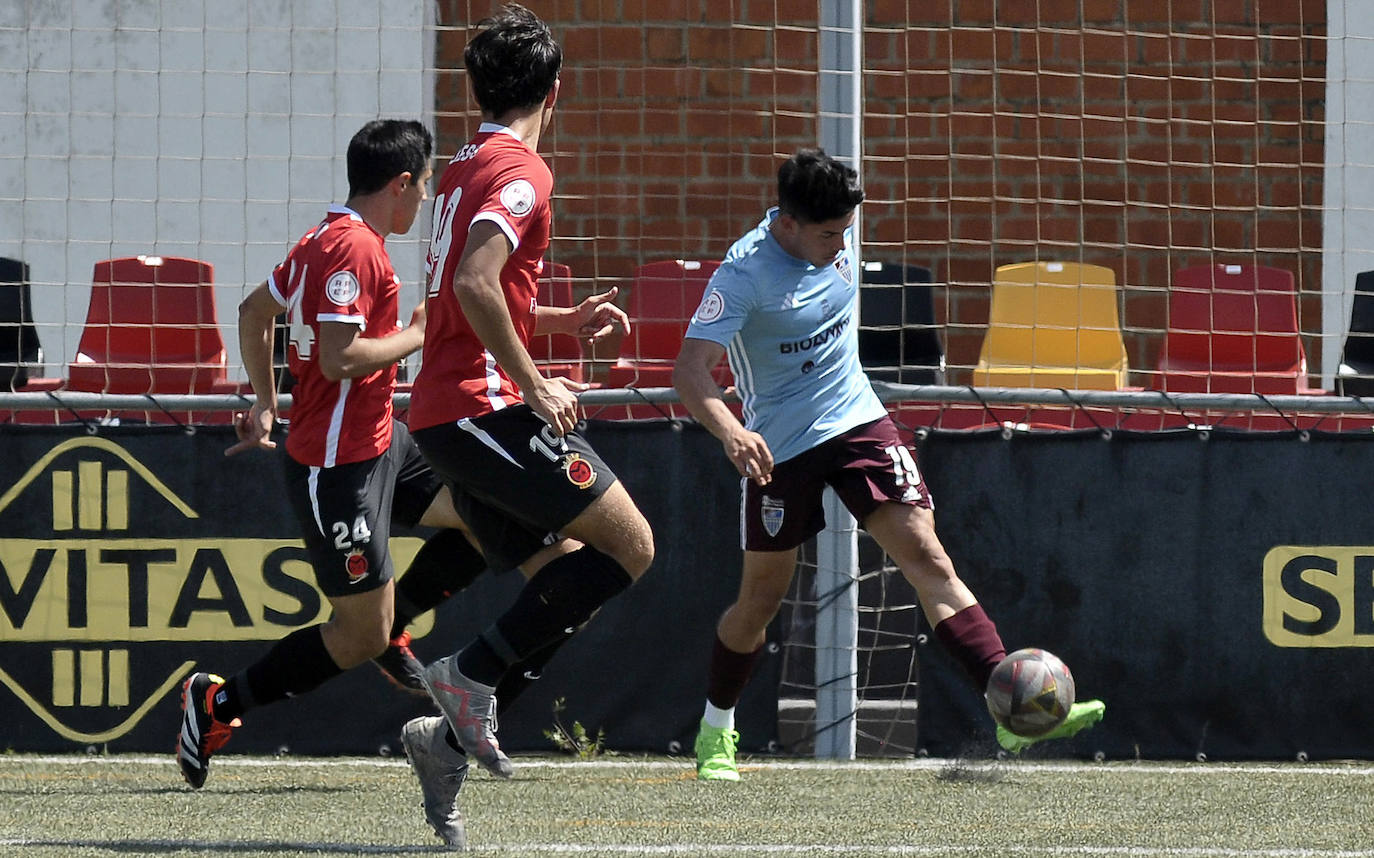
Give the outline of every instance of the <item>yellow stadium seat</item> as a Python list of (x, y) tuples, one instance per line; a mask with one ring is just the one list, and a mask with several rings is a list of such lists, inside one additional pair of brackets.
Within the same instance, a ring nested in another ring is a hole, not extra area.
[(1068, 388), (1073, 389), (1121, 389), (1126, 387), (1128, 364), (1118, 320), (1118, 297), (1113, 270), (1101, 266), (1063, 262), (1028, 262), (1001, 266), (995, 272), (988, 327), (974, 372), (975, 386)]

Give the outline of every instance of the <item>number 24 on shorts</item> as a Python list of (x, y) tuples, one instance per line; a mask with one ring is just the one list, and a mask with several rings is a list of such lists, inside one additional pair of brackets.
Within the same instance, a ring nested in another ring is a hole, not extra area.
[(341, 550), (345, 550), (357, 543), (365, 543), (370, 541), (371, 532), (363, 515), (359, 515), (354, 521), (351, 531), (351, 542), (350, 538), (350, 529), (346, 521), (337, 521), (332, 524), (330, 529), (334, 536), (334, 547)]

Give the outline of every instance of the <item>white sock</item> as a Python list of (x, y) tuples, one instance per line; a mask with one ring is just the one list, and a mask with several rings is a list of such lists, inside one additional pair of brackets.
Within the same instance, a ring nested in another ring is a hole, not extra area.
[(722, 709), (715, 706), (708, 701), (705, 706), (704, 719), (708, 726), (718, 729), (726, 729), (733, 730), (735, 725), (734, 708)]

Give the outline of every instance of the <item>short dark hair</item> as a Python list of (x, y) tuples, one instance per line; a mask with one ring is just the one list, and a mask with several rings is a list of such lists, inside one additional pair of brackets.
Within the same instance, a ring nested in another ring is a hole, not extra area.
[(473, 92), (480, 108), (493, 117), (500, 117), (513, 109), (534, 107), (543, 102), (553, 88), (561, 69), (562, 51), (547, 25), (532, 12), (517, 3), (507, 3), (494, 15), (479, 22), (480, 32), (469, 41), (464, 52), (464, 60)]
[(864, 200), (864, 193), (858, 182), (858, 172), (827, 155), (821, 148), (808, 148), (800, 150), (780, 166), (778, 173), (778, 197), (780, 210), (802, 222), (817, 223), (844, 217)]
[(418, 181), (432, 156), (433, 146), (432, 134), (419, 122), (414, 120), (386, 119), (369, 122), (354, 135), (349, 144), (347, 155), (347, 168), (350, 198), (376, 192), (401, 173), (408, 172)]

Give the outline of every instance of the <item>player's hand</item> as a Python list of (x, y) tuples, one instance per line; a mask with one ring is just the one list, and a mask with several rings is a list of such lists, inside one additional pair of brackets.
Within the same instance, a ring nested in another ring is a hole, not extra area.
[(630, 323), (627, 313), (612, 302), (618, 294), (618, 287), (613, 287), (605, 292), (591, 295), (576, 306), (577, 335), (580, 339), (591, 344), (595, 344), (610, 334), (617, 326), (625, 335), (630, 333)]
[(225, 456), (231, 456), (252, 449), (275, 449), (277, 445), (270, 437), (276, 418), (276, 410), (255, 402), (248, 413), (235, 415), (234, 422), (235, 429), (239, 442), (225, 450)]
[(409, 327), (416, 329), (422, 334), (425, 332), (427, 317), (427, 304), (423, 299), (414, 309), (410, 322)]
[(565, 388), (575, 394), (602, 387), (601, 383), (590, 383), (582, 382), (563, 376), (552, 376), (547, 380), (562, 384)]
[(774, 463), (771, 451), (763, 437), (758, 433), (742, 429), (724, 442), (726, 453), (741, 475), (747, 477), (760, 486), (767, 485), (771, 480), (771, 473)]
[(527, 403), (554, 431), (557, 436), (561, 437), (574, 429), (578, 421), (578, 401), (572, 387), (581, 384), (564, 378), (543, 379), (536, 390), (528, 393), (525, 398)]

